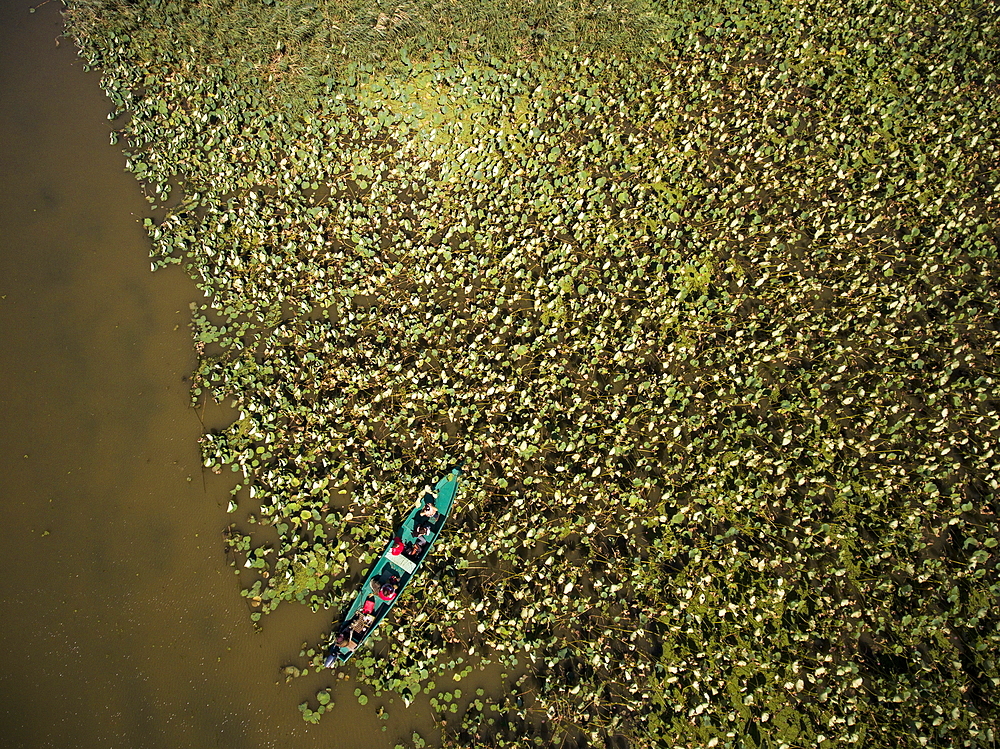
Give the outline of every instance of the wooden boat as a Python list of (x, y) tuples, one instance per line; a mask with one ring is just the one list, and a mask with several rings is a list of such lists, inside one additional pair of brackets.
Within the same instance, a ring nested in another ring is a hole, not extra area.
[[(415, 507), (409, 512), (381, 555), (375, 560), (358, 594), (339, 626), (334, 631), (324, 664), (331, 668), (350, 659), (356, 649), (362, 645), (388, 613), (401, 595), (435, 542), (453, 506), (459, 483), (460, 468), (455, 468), (437, 483), (433, 492), (422, 494)], [(437, 515), (429, 516), (425, 506), (431, 503)]]

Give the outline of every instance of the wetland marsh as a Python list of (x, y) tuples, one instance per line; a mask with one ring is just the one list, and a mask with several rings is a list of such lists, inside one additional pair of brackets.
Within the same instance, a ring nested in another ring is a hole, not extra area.
[[(998, 30), (990, 4), (920, 2), (897, 8), (848, 2), (623, 4), (613, 16), (591, 4), (458, 5), (446, 18), (431, 4), (68, 2), (69, 31), (115, 105), (116, 135), (151, 204), (146, 222), (155, 267), (184, 267), (205, 297), (190, 308), (197, 360), (191, 405), (231, 401), (237, 418), (201, 438), (205, 469), (236, 476), (225, 543), (257, 624), (298, 603), (336, 620), (404, 505), (428, 479), (464, 459), (463, 497), (421, 576), (336, 684), (298, 706), (304, 719), (321, 727), (346, 700), (395, 719), (401, 703), (430, 704), (436, 732), (410, 735), (410, 746), (726, 746), (991, 746), (998, 715), (997, 434)], [(327, 641), (309, 642), (285, 673), (314, 680)]]

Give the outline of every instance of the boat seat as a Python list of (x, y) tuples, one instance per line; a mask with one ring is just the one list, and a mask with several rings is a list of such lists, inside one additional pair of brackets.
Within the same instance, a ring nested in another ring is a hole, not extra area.
[(375, 603), (373, 600), (367, 600), (363, 606), (362, 613), (366, 614), (370, 614), (374, 611)]
[(400, 555), (388, 558), (389, 563), (398, 569), (403, 573), (409, 575), (413, 574), (416, 568), (416, 564), (411, 560), (402, 555)]

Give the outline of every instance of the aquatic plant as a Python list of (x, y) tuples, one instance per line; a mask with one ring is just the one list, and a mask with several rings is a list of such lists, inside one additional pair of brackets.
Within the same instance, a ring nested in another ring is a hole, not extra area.
[[(457, 514), (371, 652), (352, 659), (357, 699), (426, 699), (440, 720), (443, 747), (622, 742), (630, 746), (991, 745), (997, 717), (997, 440), (998, 172), (997, 22), (985, 6), (921, 3), (900, 9), (840, 2), (776, 7), (719, 1), (632, 12), (633, 27), (572, 48), (580, 27), (511, 43), (401, 30), (381, 47), (349, 33), (329, 60), (330, 17), (343, 7), (70, 4), (69, 27), (115, 103), (131, 167), (159, 209), (147, 220), (155, 265), (183, 263), (208, 298), (191, 312), (200, 359), (191, 397), (233, 401), (240, 418), (203, 440), (205, 466), (238, 474), (231, 511), (252, 510), (257, 529), (236, 522), (226, 537), (256, 620), (286, 600), (335, 611), (347, 601), (400, 510), (441, 467), (464, 458), (468, 477)], [(490, 695), (435, 690), (497, 663), (508, 674)], [(252, 10), (260, 30), (237, 46), (231, 31)], [(320, 664), (323, 642), (301, 654), (307, 668)], [(504, 16), (483, 11), (462, 23), (501, 23)], [(341, 28), (362, 28), (366, 11), (356, 10)], [(287, 46), (264, 55), (277, 35)]]

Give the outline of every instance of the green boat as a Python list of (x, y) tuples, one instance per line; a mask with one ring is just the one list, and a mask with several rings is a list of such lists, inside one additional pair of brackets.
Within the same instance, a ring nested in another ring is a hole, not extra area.
[(385, 617), (402, 594), (436, 540), (454, 504), (459, 482), (460, 468), (454, 468), (437, 483), (433, 491), (423, 493), (416, 505), (407, 515), (382, 553), (374, 562), (358, 594), (343, 620), (335, 630), (325, 660), (325, 666), (332, 668), (350, 659), (356, 649), (362, 645)]

